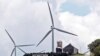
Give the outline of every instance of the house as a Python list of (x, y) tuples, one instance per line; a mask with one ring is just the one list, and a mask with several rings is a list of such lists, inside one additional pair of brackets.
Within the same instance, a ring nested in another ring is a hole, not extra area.
[(78, 54), (78, 49), (73, 46), (70, 44), (68, 45), (63, 48), (63, 52), (66, 53), (70, 54), (70, 55), (74, 54)]

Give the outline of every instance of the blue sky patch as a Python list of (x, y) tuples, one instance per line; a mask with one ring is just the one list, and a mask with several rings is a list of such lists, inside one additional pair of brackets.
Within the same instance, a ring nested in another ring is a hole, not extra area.
[(68, 2), (66, 2), (63, 4), (62, 5), (60, 8), (61, 8), (61, 12), (69, 11), (70, 12), (76, 14), (74, 15), (84, 16), (90, 13), (90, 9), (89, 6), (85, 5), (80, 5), (73, 3), (66, 1)]

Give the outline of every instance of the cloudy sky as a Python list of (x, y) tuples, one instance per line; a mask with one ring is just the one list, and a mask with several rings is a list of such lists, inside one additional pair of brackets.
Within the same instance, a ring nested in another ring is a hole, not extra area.
[[(0, 0), (0, 56), (10, 56), (10, 54), (14, 46), (10, 39), (6, 33), (4, 29), (6, 28), (16, 43), (17, 45), (22, 44), (34, 44), (36, 45), (50, 29), (51, 25), (51, 21), (50, 16), (47, 5), (46, 0)], [(80, 50), (79, 51), (83, 53), (88, 50), (86, 46), (94, 40), (98, 38), (100, 38), (100, 21), (99, 23), (100, 19), (100, 1), (98, 0), (63, 0), (48, 0), (50, 4), (55, 23), (55, 27), (58, 28), (74, 33), (78, 35), (78, 37), (67, 34), (59, 32), (55, 30), (55, 46), (56, 48), (56, 43), (58, 40), (62, 40), (63, 42), (63, 47), (71, 43), (76, 47)], [(45, 52), (50, 52), (51, 50), (51, 34), (37, 47), (33, 46), (31, 47), (27, 47), (21, 48), (28, 53), (33, 52), (39, 52), (43, 50), (45, 50)], [(17, 48), (17, 55), (22, 56), (23, 54), (24, 53), (20, 52)]]

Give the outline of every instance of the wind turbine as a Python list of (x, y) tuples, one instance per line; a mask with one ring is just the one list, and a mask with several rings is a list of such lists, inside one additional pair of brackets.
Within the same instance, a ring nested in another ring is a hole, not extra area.
[(15, 41), (13, 39), (6, 29), (5, 30), (7, 34), (10, 38), (14, 45), (14, 47), (12, 51), (10, 56), (12, 56), (15, 51), (15, 56), (16, 56), (16, 48), (17, 48), (24, 53), (27, 53), (25, 51), (20, 48), (20, 47), (33, 46), (34, 46), (34, 44), (24, 45), (16, 45)]
[(47, 3), (48, 7), (51, 19), (52, 24), (51, 28), (46, 34), (43, 38), (37, 45), (38, 47), (46, 37), (51, 33), (52, 33), (52, 52), (54, 52), (54, 30), (58, 30), (57, 31), (69, 34), (76, 36), (77, 36), (77, 35), (63, 30), (56, 28), (55, 29), (53, 17), (49, 3), (48, 1)]

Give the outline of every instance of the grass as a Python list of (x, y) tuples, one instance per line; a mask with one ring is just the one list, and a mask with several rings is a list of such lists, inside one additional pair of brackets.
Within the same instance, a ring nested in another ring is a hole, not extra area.
[(72, 55), (75, 56), (85, 56), (82, 54), (74, 54), (76, 55)]

